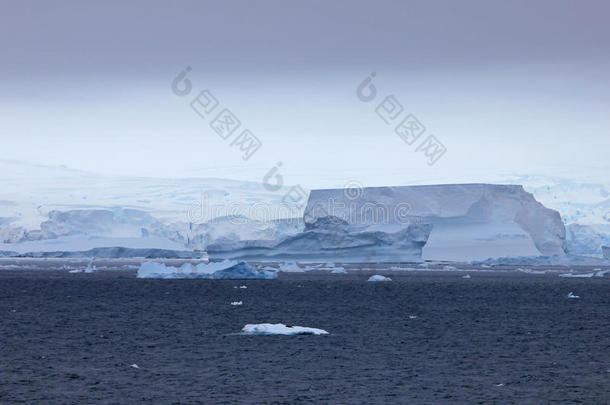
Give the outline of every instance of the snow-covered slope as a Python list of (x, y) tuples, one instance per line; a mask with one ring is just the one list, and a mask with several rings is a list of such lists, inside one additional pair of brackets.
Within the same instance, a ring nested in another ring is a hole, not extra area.
[[(289, 188), (283, 187), (275, 192), (268, 192), (260, 183), (218, 179), (167, 179), (111, 177), (73, 170), (62, 167), (43, 166), (0, 160), (0, 242), (7, 244), (0, 249), (24, 253), (30, 251), (86, 250), (96, 247), (120, 246), (129, 248), (188, 249), (202, 250), (208, 245), (247, 245), (249, 240), (281, 240), (284, 233), (289, 235), (302, 228), (299, 209), (280, 203)], [(277, 220), (289, 216), (297, 217), (297, 221)]]
[(397, 227), (416, 224), (431, 225), (432, 230), (423, 250), (423, 258), (438, 260), (473, 260), (491, 257), (551, 255), (565, 254), (565, 229), (558, 212), (545, 208), (519, 185), (463, 184), (459, 185), (443, 185), (363, 188), (353, 191), (347, 189), (312, 190), (304, 216), (306, 226), (311, 226), (324, 218), (338, 218), (353, 227), (365, 226), (369, 229), (374, 225), (377, 232), (384, 233), (394, 232)]

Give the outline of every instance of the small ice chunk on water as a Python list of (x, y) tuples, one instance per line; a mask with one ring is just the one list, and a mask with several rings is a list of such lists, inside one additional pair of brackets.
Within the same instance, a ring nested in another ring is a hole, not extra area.
[(279, 323), (277, 324), (264, 323), (260, 324), (247, 324), (242, 328), (242, 332), (246, 334), (257, 335), (325, 335), (329, 333), (324, 330), (315, 328), (296, 326), (289, 326)]
[(373, 275), (366, 281), (373, 282), (385, 282), (392, 281), (392, 279), (391, 278), (380, 275)]
[(414, 315), (411, 315), (410, 314), (409, 319), (415, 319), (418, 317)]
[(96, 271), (96, 267), (93, 264), (93, 259), (91, 259), (86, 268), (84, 271), (86, 273), (92, 273)]
[(136, 364), (134, 363), (135, 364), (131, 364), (130, 367), (137, 369), (141, 368)]
[(469, 279), (472, 277), (468, 274), (465, 275), (461, 277), (464, 279)]
[(449, 265), (445, 265), (443, 268), (443, 270), (448, 271), (453, 271), (458, 269), (454, 266)]
[(573, 292), (570, 292), (567, 296), (567, 298), (580, 298), (580, 296), (574, 295)]
[(70, 270), (69, 273), (80, 273), (84, 271), (85, 270), (79, 269), (73, 269), (75, 270)]
[(345, 268), (341, 267), (336, 267), (338, 268), (333, 268), (331, 271), (332, 274), (347, 274), (347, 272)]
[(230, 305), (235, 306), (242, 306), (243, 304), (243, 302), (241, 301), (234, 301), (230, 303)]

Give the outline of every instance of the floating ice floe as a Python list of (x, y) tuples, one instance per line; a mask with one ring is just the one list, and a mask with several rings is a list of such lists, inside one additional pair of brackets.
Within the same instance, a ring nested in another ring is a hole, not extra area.
[(137, 274), (137, 278), (187, 279), (273, 279), (277, 278), (277, 273), (263, 270), (258, 270), (254, 267), (244, 262), (237, 262), (226, 260), (222, 262), (202, 263), (195, 266), (189, 263), (187, 263), (178, 268), (164, 265), (166, 264), (155, 262), (146, 262), (141, 265)]
[(134, 363), (135, 364), (131, 364), (130, 367), (137, 369), (141, 368), (136, 364)]
[(391, 278), (380, 275), (373, 275), (366, 281), (373, 282), (388, 282), (393, 280)]
[(286, 262), (282, 264), (281, 263), (279, 270), (279, 271), (284, 272), (304, 272), (305, 270), (299, 266), (298, 266), (296, 262)]
[(418, 317), (414, 315), (411, 315), (410, 314), (409, 319), (415, 319)]
[(341, 267), (336, 267), (338, 268), (334, 268), (331, 270), (331, 274), (347, 274), (347, 270), (345, 268)]
[(230, 305), (235, 306), (242, 306), (243, 304), (243, 302), (241, 301), (234, 301), (230, 303)]
[(580, 296), (574, 295), (573, 292), (570, 292), (567, 296), (567, 298), (580, 298)]
[(454, 266), (449, 265), (445, 265), (443, 268), (443, 270), (448, 271), (453, 271), (458, 269)]
[(325, 330), (307, 327), (295, 326), (289, 326), (279, 323), (277, 324), (264, 323), (260, 324), (247, 324), (242, 328), (242, 332), (246, 334), (257, 335), (325, 335), (329, 333)]
[(594, 273), (575, 274), (571, 273), (563, 273), (565, 274), (560, 274), (559, 277), (568, 278), (590, 278), (594, 276), (596, 274)]
[(461, 277), (464, 279), (469, 279), (472, 277), (468, 274), (465, 275)]
[(85, 270), (79, 269), (72, 269), (74, 270), (69, 270), (69, 273), (80, 273), (84, 271)]

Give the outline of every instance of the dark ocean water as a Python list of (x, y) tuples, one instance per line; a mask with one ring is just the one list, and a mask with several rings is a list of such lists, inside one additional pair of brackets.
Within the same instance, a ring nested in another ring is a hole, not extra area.
[[(610, 402), (610, 278), (564, 279), (555, 276), (472, 274), (472, 278), (428, 273), (393, 275), (392, 283), (366, 283), (367, 274), (333, 275), (289, 274), (276, 281), (162, 280), (136, 280), (133, 272), (100, 272), (92, 274), (26, 270), (0, 272), (0, 403), (208, 403), (338, 403), (355, 404), (386, 403), (408, 404), (469, 403), (568, 403), (605, 404)], [(246, 336), (237, 334), (245, 324), (266, 322), (315, 327), (329, 331), (329, 336)], [(571, 290), (581, 299), (566, 299)], [(238, 308), (229, 304), (236, 300), (245, 303)]]

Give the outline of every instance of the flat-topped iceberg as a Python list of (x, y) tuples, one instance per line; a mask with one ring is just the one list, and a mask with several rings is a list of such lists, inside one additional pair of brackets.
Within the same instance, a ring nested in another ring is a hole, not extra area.
[(274, 279), (278, 277), (275, 272), (260, 270), (244, 262), (237, 262), (226, 260), (221, 262), (207, 263), (201, 263), (195, 266), (189, 263), (187, 263), (179, 267), (166, 266), (165, 264), (156, 262), (146, 262), (142, 264), (138, 270), (137, 278), (185, 279)]
[(248, 324), (243, 327), (241, 331), (245, 334), (258, 335), (325, 335), (330, 333), (322, 329), (297, 326), (289, 326), (279, 323), (277, 324), (264, 323), (260, 324)]
[[(481, 260), (493, 257), (515, 256), (564, 255), (566, 250), (566, 234), (564, 225), (558, 212), (545, 207), (537, 201), (519, 185), (470, 184), (392, 187), (373, 187), (359, 189), (352, 193), (344, 189), (312, 190), (304, 215), (306, 232), (320, 229), (307, 239), (317, 241), (321, 249), (338, 249), (371, 259), (366, 261), (388, 261), (396, 257), (425, 259), (458, 261)], [(318, 246), (310, 242), (306, 247), (314, 249)], [(366, 256), (371, 250), (376, 254)]]

